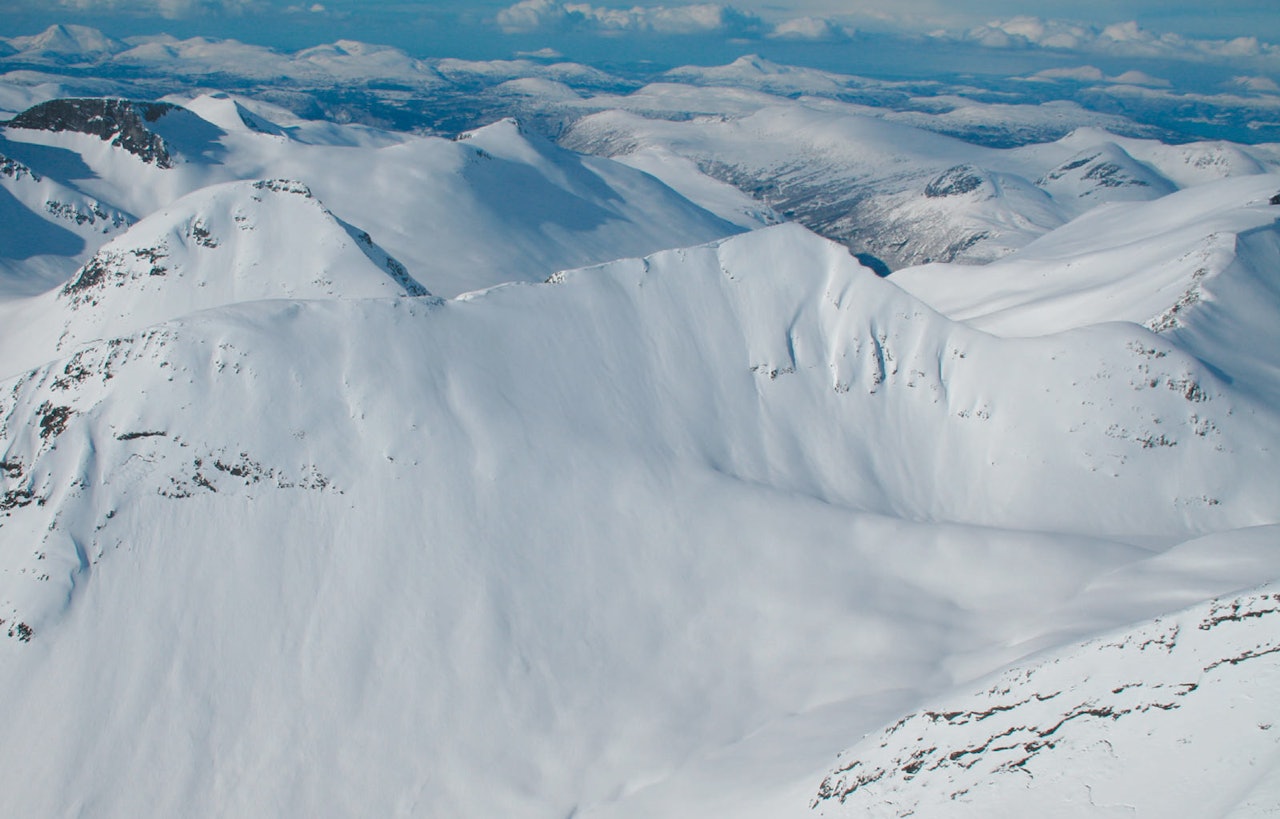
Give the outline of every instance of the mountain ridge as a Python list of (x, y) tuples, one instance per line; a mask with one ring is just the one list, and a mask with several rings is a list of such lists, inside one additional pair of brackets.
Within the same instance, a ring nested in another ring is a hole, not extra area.
[[(174, 161), (164, 169), (93, 133), (5, 128), (0, 150), (0, 238), (55, 224), (0, 248), (0, 694), (10, 710), (0, 748), (0, 812), (17, 815), (375, 815), (779, 818), (911, 809), (921, 816), (1035, 811), (1039, 803), (1101, 813), (1120, 803), (1207, 816), (1260, 813), (1275, 793), (1275, 734), (1265, 724), (1273, 671), (1280, 487), (1269, 479), (1280, 434), (1277, 158), (1266, 146), (1165, 145), (1088, 130), (1004, 151), (912, 127), (913, 115), (974, 129), (1000, 112), (1047, 133), (1078, 115), (931, 96), (888, 111), (826, 95), (787, 100), (756, 89), (662, 83), (585, 91), (570, 67), (428, 61), (350, 41), (284, 56), (225, 41), (125, 41), (138, 65), (185, 55), (191, 72), (239, 54), (238, 76), (281, 66), (280, 101), (307, 77), (358, 78), (369, 65), (469, 95), (437, 115), (473, 125), (499, 79), (505, 115), (448, 139), (307, 119), (247, 96), (179, 88), (152, 127)], [(785, 196), (882, 233), (922, 257), (1000, 251), (997, 261), (902, 268), (881, 278), (839, 242), (787, 220)], [(571, 153), (544, 130), (567, 121), (621, 124), (597, 147), (626, 161)], [(1196, 801), (1196, 770), (1224, 770), (1222, 799)], [(787, 82), (859, 83), (755, 64)], [(0, 107), (38, 93), (0, 83)], [(866, 98), (919, 91), (881, 83), (865, 86)], [(874, 201), (852, 215), (840, 203), (867, 191)], [(1173, 770), (1189, 790), (1161, 784)]]

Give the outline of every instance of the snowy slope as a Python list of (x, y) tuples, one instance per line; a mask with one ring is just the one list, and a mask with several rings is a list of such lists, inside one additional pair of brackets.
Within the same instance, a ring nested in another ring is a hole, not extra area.
[[(859, 252), (869, 252), (897, 268), (910, 259), (967, 257), (984, 252), (974, 246), (1013, 233), (1015, 246), (1028, 231), (1035, 236), (1066, 221), (1045, 195), (1031, 185), (1015, 187), (1007, 198), (996, 197), (994, 183), (955, 190), (954, 197), (926, 196), (926, 188), (952, 169), (968, 169), (967, 176), (982, 177), (983, 172), (972, 167), (972, 160), (991, 151), (909, 127), (782, 101), (742, 117), (709, 116), (686, 121), (655, 120), (616, 110), (584, 117), (560, 141), (573, 149), (613, 156), (656, 145), (696, 162), (700, 169), (751, 194), (786, 215), (827, 236), (846, 241)], [(993, 238), (991, 222), (1004, 222), (1010, 228)]]
[(814, 800), (815, 815), (860, 817), (1077, 816), (1262, 816), (1280, 806), (1280, 743), (1275, 692), (1280, 684), (1280, 592), (1275, 585), (1217, 600), (1015, 666), (970, 689), (937, 700), (843, 753), (839, 766), (822, 783)]
[(1195, 142), (1178, 145), (1170, 145), (1154, 140), (1135, 139), (1117, 136), (1094, 128), (1080, 128), (1059, 142), (1063, 147), (1076, 148), (1083, 151), (1100, 142), (1109, 142), (1137, 161), (1150, 167), (1181, 188), (1229, 177), (1255, 174), (1274, 170), (1276, 157), (1274, 145), (1244, 146), (1222, 141)]
[[(1157, 601), (1103, 580), (1200, 534), (1276, 522), (1280, 488), (1266, 480), (1280, 419), (1167, 339), (1134, 325), (1109, 324), (1038, 339), (999, 339), (948, 320), (855, 263), (840, 246), (787, 224), (705, 246), (553, 276), (548, 285), (510, 284), (445, 302), (424, 298), (261, 301), (220, 308), (82, 349), (5, 382), (0, 390), (4, 517), (0, 517), (0, 613), (13, 637), (1, 642), (0, 696), (14, 707), (9, 741), (0, 742), (4, 808), (15, 815), (262, 812), (284, 815), (673, 815), (805, 813), (823, 764), (857, 730), (871, 730), (938, 694), (1036, 651), (1157, 613), (1275, 577), (1276, 563), (1262, 554), (1212, 573), (1166, 575)], [(796, 758), (776, 765), (755, 738), (782, 737)], [(1139, 381), (1150, 376), (1193, 381), (1203, 399)], [(1084, 615), (1072, 605), (1087, 590), (1094, 600)], [(737, 768), (730, 782), (698, 773)]]
[(1280, 304), (1275, 273), (1280, 234), (1277, 230), (1280, 208), (1269, 201), (1280, 192), (1280, 175), (1271, 174), (1229, 179), (1188, 190), (1140, 206), (1112, 207), (1088, 214), (1004, 260), (981, 267), (931, 265), (898, 271), (891, 280), (946, 314), (984, 330), (1007, 336), (1041, 335), (1108, 321), (1132, 321), (1173, 339), (1239, 387), (1272, 402), (1280, 398), (1280, 362), (1272, 355), (1239, 355), (1242, 343), (1272, 351), (1280, 349), (1280, 340), (1273, 317)]
[[(1150, 167), (1141, 163), (1117, 144), (1104, 138), (1046, 173), (1036, 183), (1058, 202), (1078, 213), (1089, 210), (1098, 202), (1150, 201), (1173, 192), (1177, 189), (1175, 184)], [(1249, 172), (1262, 173), (1261, 166)]]
[[(876, 116), (843, 96), (907, 92), (750, 58), (618, 96), (579, 90), (617, 80), (580, 66), (412, 60), (399, 51), (345, 42), (287, 55), (230, 42), (152, 38), (121, 43), (70, 28), (11, 46), (53, 66), (96, 47), (142, 67), (182, 58), (195, 73), (233, 57), (301, 83), (350, 82), (377, 71), (424, 87), (485, 88), (575, 117), (597, 109), (565, 141), (624, 161), (574, 154), (506, 119), (447, 140), (302, 119), (272, 105), (226, 94), (45, 106), (4, 130), (0, 154), (0, 283), (0, 685), (0, 815), (703, 817), (1105, 815), (1255, 816), (1277, 807), (1280, 764), (1274, 722), (1280, 484), (1273, 479), (1280, 434), (1280, 238), (1274, 151), (1216, 142), (1168, 146), (1085, 128), (1056, 141), (997, 151), (910, 126), (911, 117), (950, 117), (951, 127), (981, 129), (1000, 109), (938, 99), (937, 112)], [(887, 258), (1001, 259), (984, 265), (925, 265), (878, 278), (847, 252), (859, 242)], [(1008, 108), (1034, 130), (1080, 112)], [(824, 95), (787, 101), (764, 91)]]
[[(931, 261), (986, 262), (1002, 257), (1100, 204), (1154, 200), (1178, 189), (1226, 177), (1262, 173), (1277, 166), (1269, 151), (1219, 143), (1195, 143), (1171, 148), (1150, 140), (1124, 139), (1095, 128), (1082, 128), (1057, 141), (1001, 150), (984, 147), (883, 118), (860, 106), (819, 99), (744, 98), (745, 91), (719, 88), (675, 89), (651, 87), (615, 101), (618, 109), (591, 114), (577, 121), (560, 141), (573, 149), (620, 158), (657, 149), (691, 160), (702, 171), (731, 184), (821, 234), (881, 259), (893, 269)], [(666, 100), (673, 111), (681, 108), (705, 114), (694, 118), (641, 116), (656, 107), (652, 99)], [(678, 168), (663, 177), (678, 185)]]
[(56, 358), (88, 341), (124, 336), (152, 325), (212, 307), (273, 298), (359, 298), (430, 295), (398, 262), (375, 244), (369, 234), (337, 219), (303, 184), (289, 179), (210, 185), (148, 217), (103, 247), (65, 285), (35, 297), (0, 305), (0, 360), (7, 376)]
[(20, 161), (5, 156), (0, 151), (0, 249), (0, 301), (15, 296), (29, 295), (49, 288), (64, 280), (91, 248), (129, 225), (133, 221), (129, 216), (32, 169)]
[[(348, 223), (376, 226), (380, 242), (432, 291), (447, 296), (507, 281), (543, 279), (549, 271), (718, 238), (742, 230), (694, 205), (647, 174), (604, 159), (575, 155), (505, 121), (474, 131), (458, 142), (327, 123), (304, 123), (225, 95), (212, 95), (190, 101), (191, 109), (167, 107), (128, 144), (145, 146), (141, 152), (127, 150), (113, 130), (104, 137), (67, 128), (9, 127), (4, 131), (6, 152), (36, 173), (58, 180), (84, 195), (138, 217), (155, 212), (188, 193), (224, 181), (281, 178), (302, 181)], [(80, 263), (97, 248), (90, 245), (75, 260)]]
[[(1110, 135), (1102, 127), (1133, 134), (1132, 124), (1060, 101), (1036, 105), (994, 104), (935, 89), (924, 97), (919, 87), (784, 66), (749, 56), (723, 67), (679, 69), (629, 94), (634, 85), (585, 66), (520, 61), (416, 61), (395, 49), (345, 41), (287, 55), (231, 41), (150, 39), (114, 56), (135, 70), (173, 64), (177, 72), (205, 74), (232, 63), (250, 85), (275, 77), (274, 99), (289, 100), (284, 85), (320, 95), (335, 85), (378, 98), (368, 79), (396, 80), (424, 96), (397, 89), (364, 113), (421, 104), (458, 126), (516, 113), (550, 134), (568, 128), (565, 146), (615, 158), (652, 174), (739, 227), (755, 227), (781, 214), (897, 268), (932, 261), (981, 263), (1002, 257), (1100, 203), (1145, 200), (1222, 176), (1263, 172), (1278, 165), (1274, 148), (1201, 142), (1178, 146)], [(427, 270), (433, 260), (416, 255), (423, 223), (401, 226), (407, 212), (419, 213), (445, 237), (459, 235), (461, 221), (393, 191), (412, 169), (392, 160), (396, 172), (374, 182), (384, 198), (359, 201), (370, 186), (319, 147), (380, 145), (392, 153), (402, 138), (371, 129), (303, 121), (278, 109), (248, 128), (310, 145), (306, 158), (286, 147), (270, 151), (244, 136), (244, 120), (226, 108), (248, 110), (249, 102), (180, 92), (166, 99), (191, 106), (234, 137), (207, 134), (187, 141), (187, 156), (204, 160), (151, 183), (136, 197), (120, 192), (129, 173), (76, 183), (85, 195), (139, 217), (206, 183), (277, 177), (304, 179), (323, 198), (352, 223), (391, 223), (387, 246), (439, 293), (448, 295), (510, 279), (534, 279), (548, 267), (567, 267), (710, 239), (727, 231), (686, 231), (663, 242), (656, 237), (691, 222), (687, 217), (642, 228), (645, 218), (603, 210), (605, 222), (630, 221), (645, 241), (619, 240), (622, 224), (607, 231), (568, 226), (577, 241), (533, 228), (514, 237), (527, 245), (477, 266), (530, 266), (515, 274), (457, 281), (453, 270)], [(970, 143), (1007, 132), (1022, 134), (1014, 144), (1070, 132), (1060, 140), (1000, 152)], [(535, 213), (564, 207), (558, 190), (543, 190), (540, 202), (520, 203)], [(461, 243), (449, 249), (465, 253), (468, 246), (503, 247), (501, 226), (493, 225), (478, 243)], [(953, 176), (980, 181), (947, 197), (929, 196)], [(456, 210), (471, 225), (495, 221), (484, 206)], [(295, 106), (316, 118), (327, 109), (314, 102)], [(112, 162), (89, 161), (96, 173)], [(413, 168), (435, 164), (419, 156)], [(434, 165), (446, 177), (457, 169)], [(331, 116), (359, 115), (343, 108)]]

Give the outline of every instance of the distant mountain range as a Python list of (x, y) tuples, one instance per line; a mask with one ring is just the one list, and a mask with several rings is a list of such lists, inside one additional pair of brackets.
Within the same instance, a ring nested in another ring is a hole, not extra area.
[[(585, 109), (604, 110), (620, 106), (612, 99), (652, 84), (722, 88), (786, 98), (813, 97), (873, 109), (877, 114), (994, 147), (1009, 147), (1058, 139), (1079, 127), (1101, 127), (1119, 135), (1173, 140), (1224, 139), (1253, 144), (1280, 141), (1280, 93), (1268, 76), (1238, 76), (1224, 83), (1190, 83), (1203, 72), (1182, 72), (1178, 83), (1134, 69), (1110, 76), (1093, 66), (1064, 67), (1013, 76), (965, 71), (962, 75), (907, 79), (897, 76), (862, 76), (778, 64), (751, 53), (723, 66), (598, 68), (551, 56), (496, 60), (465, 60), (442, 56), (415, 57), (397, 48), (347, 40), (286, 52), (232, 40), (156, 35), (114, 39), (85, 26), (57, 25), (33, 36), (0, 37), (0, 72), (15, 86), (0, 92), (0, 109), (14, 112), (54, 96), (118, 96), (145, 99), (176, 93), (191, 96), (211, 88), (235, 92), (284, 106), (302, 116), (453, 135), (515, 113), (530, 127), (554, 137)], [(723, 94), (713, 112), (723, 113)]]

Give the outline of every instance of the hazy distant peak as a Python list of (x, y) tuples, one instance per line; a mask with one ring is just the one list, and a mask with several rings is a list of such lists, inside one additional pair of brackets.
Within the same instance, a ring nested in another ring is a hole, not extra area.
[(71, 24), (56, 24), (50, 26), (39, 34), (9, 38), (8, 42), (16, 51), (34, 56), (85, 56), (111, 54), (123, 50), (127, 47), (123, 42), (110, 37), (93, 27)]

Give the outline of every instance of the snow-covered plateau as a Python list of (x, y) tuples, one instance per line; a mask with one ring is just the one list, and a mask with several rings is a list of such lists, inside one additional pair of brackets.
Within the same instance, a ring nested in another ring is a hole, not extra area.
[[(1018, 148), (983, 146), (815, 92), (845, 79), (754, 62), (587, 98), (510, 63), (483, 68), (578, 113), (557, 144), (508, 118), (447, 138), (301, 118), (258, 99), (208, 90), (151, 100), (31, 97), (31, 84), (0, 85), (0, 101), (30, 102), (0, 128), (0, 816), (898, 817), (1023, 816), (1263, 817), (1280, 812), (1280, 148), (1118, 136), (1098, 123)], [(477, 64), (416, 62), (350, 43), (292, 58), (289, 70), (348, 71), (354, 58), (442, 84)], [(10, 46), (145, 60), (201, 42), (124, 43), (75, 31)]]

